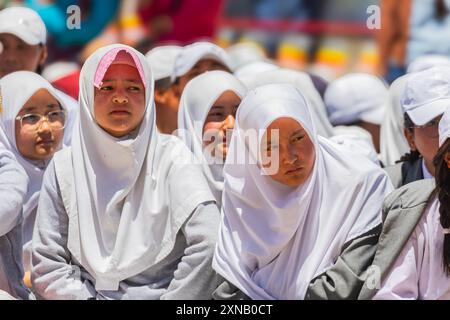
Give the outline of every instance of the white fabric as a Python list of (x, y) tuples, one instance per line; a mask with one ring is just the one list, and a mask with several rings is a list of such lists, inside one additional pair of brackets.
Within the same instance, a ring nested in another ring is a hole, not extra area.
[(61, 107), (67, 111), (67, 105), (63, 99), (61, 99), (56, 89), (52, 87), (50, 83), (36, 73), (25, 71), (18, 71), (5, 76), (0, 81), (0, 90), (2, 109), (0, 116), (0, 125), (3, 130), (0, 130), (0, 140), (6, 148), (13, 153), (25, 170), (29, 178), (29, 182), (28, 191), (23, 206), (23, 215), (25, 220), (31, 214), (38, 204), (39, 192), (41, 187), (43, 174), (47, 163), (40, 161), (34, 161), (24, 158), (17, 148), (15, 132), (15, 119), (24, 105), (31, 97), (34, 94), (41, 89), (46, 89), (61, 105)]
[(318, 134), (324, 137), (329, 137), (333, 135), (333, 128), (328, 119), (326, 109), (323, 101), (320, 95), (316, 89), (309, 75), (303, 72), (280, 68), (280, 69), (263, 72), (256, 75), (250, 78), (241, 78), (240, 80), (246, 85), (248, 89), (254, 89), (259, 86), (270, 84), (290, 84), (297, 88), (307, 99), (311, 107), (312, 117)]
[(441, 147), (448, 138), (450, 138), (450, 106), (448, 106), (444, 114), (439, 123), (439, 146)]
[(371, 134), (366, 130), (360, 127), (356, 126), (339, 126), (334, 128), (335, 135), (329, 139), (330, 140), (344, 146), (348, 147), (351, 152), (356, 152), (366, 157), (377, 165), (381, 165), (375, 148), (373, 142)]
[[(262, 86), (248, 93), (238, 111), (235, 129), (224, 169), (225, 184), (222, 211), (223, 215), (219, 238), (212, 267), (252, 299), (303, 299), (310, 281), (333, 265), (346, 243), (370, 230), (381, 223), (381, 205), (384, 198), (393, 188), (385, 173), (364, 157), (346, 152), (347, 149), (317, 135), (306, 100), (299, 91), (288, 84)], [(268, 125), (280, 117), (289, 117), (298, 121), (304, 128), (314, 144), (316, 155), (313, 171), (306, 182), (295, 189), (282, 185), (263, 175), (255, 160), (255, 150), (259, 146), (263, 132)], [(261, 130), (257, 147), (247, 142), (244, 136), (251, 129)], [(248, 159), (246, 164), (233, 163), (237, 157)]]
[(437, 55), (429, 54), (431, 55), (427, 55), (421, 56), (409, 64), (408, 68), (407, 69), (407, 73), (413, 73), (423, 71), (430, 68), (440, 66), (450, 66), (450, 57), (445, 56), (441, 55)]
[(44, 68), (42, 72), (42, 76), (48, 81), (52, 83), (62, 78), (79, 71), (80, 68), (78, 64), (74, 62), (58, 61), (60, 62), (55, 62), (48, 65)]
[(360, 120), (379, 125), (382, 123), (385, 112), (385, 100), (388, 94), (386, 84), (379, 78), (370, 74), (360, 73), (352, 73), (341, 77), (331, 82), (327, 88), (324, 99), (330, 121), (334, 125), (344, 125), (353, 123)]
[(155, 81), (170, 77), (174, 68), (176, 56), (181, 52), (182, 48), (181, 46), (171, 45), (165, 46), (159, 46), (154, 48), (147, 53), (146, 57), (152, 69), (153, 75)]
[(411, 74), (406, 83), (402, 99), (403, 112), (408, 114), (414, 124), (420, 126), (425, 124), (444, 113), (446, 109), (450, 104), (450, 67), (434, 67), (417, 73)]
[(0, 33), (8, 33), (16, 36), (28, 44), (31, 45), (45, 44), (46, 42), (47, 31), (44, 23), (38, 14), (34, 10), (24, 7), (9, 7), (11, 8), (6, 8), (0, 11)]
[[(123, 45), (111, 45), (101, 48), (89, 57), (82, 68), (80, 82), (80, 118), (79, 125), (75, 127), (72, 140), (72, 161), (74, 182), (71, 186), (68, 215), (71, 221), (69, 226), (68, 247), (71, 253), (95, 280), (96, 290), (117, 290), (120, 281), (135, 276), (162, 260), (173, 248), (178, 231), (191, 212), (186, 201), (177, 203), (185, 197), (167, 199), (168, 195), (167, 188), (171, 188), (171, 194), (181, 194), (190, 193), (189, 202), (198, 206), (199, 195), (193, 190), (178, 190), (178, 185), (167, 185), (167, 178), (175, 160), (179, 161), (180, 147), (186, 148), (182, 143), (160, 143), (161, 138), (156, 130), (154, 101), (153, 96), (154, 84), (150, 68), (144, 56), (134, 49)], [(144, 76), (146, 112), (139, 128), (135, 130), (135, 137), (115, 138), (100, 128), (93, 117), (94, 99), (94, 80), (100, 63), (101, 69), (106, 71), (116, 55), (124, 50), (132, 55), (134, 60), (139, 63)], [(209, 191), (207, 196), (199, 197), (206, 200), (213, 199)], [(104, 56), (112, 59), (105, 62)]]
[(206, 59), (211, 59), (217, 61), (226, 67), (230, 70), (232, 70), (231, 63), (227, 54), (222, 48), (212, 43), (206, 42), (198, 42), (188, 45), (182, 48), (181, 52), (177, 55), (171, 77), (172, 82), (178, 77), (185, 75), (190, 70), (201, 60)]
[(425, 164), (425, 161), (423, 161), (423, 157), (421, 161), (422, 170), (424, 178), (425, 179), (434, 179), (434, 177), (429, 171)]
[(236, 70), (244, 66), (257, 61), (262, 61), (266, 59), (266, 54), (264, 50), (258, 45), (254, 43), (250, 42), (243, 42), (237, 43), (232, 45), (225, 50), (229, 56), (230, 60), (232, 64), (232, 70)]
[(405, 154), (410, 151), (408, 143), (404, 135), (403, 129), (404, 127), (404, 120), (401, 102), (401, 97), (403, 93), (406, 82), (409, 75), (405, 75), (395, 80), (391, 85), (389, 90), (389, 94), (385, 102), (386, 113), (380, 129), (380, 151), (381, 160), (385, 166), (393, 165)]
[(280, 67), (274, 63), (267, 61), (256, 61), (243, 66), (237, 69), (234, 73), (237, 78), (244, 82), (248, 82), (256, 76), (264, 72), (274, 70), (280, 69)]
[(418, 299), (425, 300), (431, 300), (450, 299), (450, 277), (447, 276), (443, 268), (443, 246), (444, 238), (443, 229), (439, 220), (440, 216), (439, 211), (439, 202), (436, 198), (427, 208), (418, 224), (392, 267), (390, 272), (383, 281), (380, 289), (373, 298), (375, 300), (384, 300), (405, 299), (414, 300)]
[(223, 185), (223, 159), (214, 159), (208, 154), (209, 150), (203, 148), (203, 129), (206, 118), (215, 101), (226, 91), (232, 91), (243, 100), (246, 92), (246, 88), (239, 80), (229, 73), (222, 71), (211, 71), (196, 77), (188, 83), (182, 94), (180, 101), (180, 107), (178, 111), (178, 135), (187, 145), (201, 165), (206, 178), (220, 208)]

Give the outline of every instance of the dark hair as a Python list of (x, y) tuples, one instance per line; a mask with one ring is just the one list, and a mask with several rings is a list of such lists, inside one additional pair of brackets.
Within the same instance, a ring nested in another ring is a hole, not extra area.
[[(440, 203), (439, 213), (440, 211), (440, 222), (443, 228), (450, 228), (450, 170), (444, 160), (445, 155), (450, 152), (450, 139), (447, 140), (439, 149), (437, 154), (433, 160), (433, 163), (436, 169), (435, 176), (436, 188), (432, 195), (437, 197)], [(443, 266), (447, 276), (450, 276), (450, 234), (445, 234), (444, 238), (443, 255)]]
[[(411, 150), (410, 152), (403, 155), (396, 163), (407, 162), (413, 162), (419, 159), (421, 156), (420, 152), (417, 150)], [(415, 125), (410, 118), (407, 113), (404, 113), (404, 127), (408, 130), (413, 133), (413, 128)]]
[(438, 20), (442, 20), (448, 15), (449, 11), (446, 5), (445, 0), (435, 0), (435, 15)]

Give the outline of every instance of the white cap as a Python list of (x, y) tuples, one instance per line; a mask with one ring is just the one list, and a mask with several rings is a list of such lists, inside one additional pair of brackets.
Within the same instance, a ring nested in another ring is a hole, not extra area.
[(441, 55), (433, 55), (429, 54), (431, 55), (424, 55), (419, 57), (409, 64), (407, 71), (407, 73), (414, 73), (422, 71), (438, 66), (450, 66), (450, 57)]
[(380, 125), (383, 121), (385, 113), (385, 101), (388, 96), (388, 90), (386, 84), (379, 78), (371, 74), (359, 73), (351, 73), (332, 81), (326, 90), (324, 98), (330, 122), (335, 126), (340, 125), (347, 125), (359, 121), (363, 121)]
[(236, 70), (250, 63), (257, 61), (263, 61), (267, 59), (265, 52), (262, 47), (257, 44), (253, 42), (242, 42), (229, 46), (226, 51), (228, 54), (234, 70)]
[(450, 106), (449, 106), (444, 113), (444, 114), (439, 123), (439, 146), (440, 148), (449, 137), (450, 139)]
[(44, 23), (38, 14), (34, 10), (24, 7), (10, 7), (0, 11), (0, 33), (8, 33), (16, 36), (28, 44), (31, 45), (45, 44), (46, 42), (47, 31)]
[(211, 59), (216, 61), (222, 64), (230, 70), (232, 69), (227, 53), (220, 47), (212, 43), (206, 42), (197, 42), (190, 45), (183, 47), (180, 53), (176, 56), (175, 62), (174, 69), (171, 76), (171, 79), (173, 82), (176, 78), (184, 75), (192, 69), (200, 60), (207, 59)]
[(170, 77), (174, 68), (176, 56), (181, 52), (182, 48), (181, 46), (171, 45), (163, 46), (156, 47), (149, 51), (146, 55), (147, 60), (151, 67), (155, 81)]
[(274, 63), (267, 61), (255, 61), (241, 67), (237, 69), (234, 73), (235, 76), (239, 78), (252, 77), (264, 72), (272, 70), (280, 69), (281, 68)]
[(402, 101), (403, 113), (407, 113), (414, 124), (419, 126), (424, 125), (445, 112), (446, 107), (450, 105), (450, 67), (435, 67), (413, 74), (408, 78), (403, 92)]
[(77, 63), (72, 62), (60, 61), (61, 62), (57, 62), (50, 64), (43, 69), (42, 73), (42, 77), (44, 78), (51, 83), (68, 75), (76, 72), (80, 70), (80, 68)]

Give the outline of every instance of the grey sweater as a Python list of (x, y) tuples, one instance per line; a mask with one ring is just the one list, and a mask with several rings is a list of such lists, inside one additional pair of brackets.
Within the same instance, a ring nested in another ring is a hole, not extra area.
[(33, 237), (32, 248), (32, 280), (33, 288), (38, 297), (42, 299), (211, 299), (212, 293), (218, 285), (219, 278), (212, 268), (211, 264), (218, 232), (220, 214), (215, 202), (206, 202), (199, 205), (184, 223), (177, 236), (175, 245), (170, 254), (157, 264), (152, 266), (145, 271), (121, 282), (117, 291), (95, 291), (95, 281), (92, 277), (71, 254), (67, 246), (68, 229), (69, 219), (62, 200), (53, 161), (47, 169), (42, 187)]
[(28, 178), (24, 170), (18, 163), (13, 154), (8, 151), (2, 149), (0, 152), (0, 242), (0, 289), (19, 299), (32, 299), (33, 296), (23, 282), (22, 251), (22, 228), (21, 224), (22, 218), (22, 205), (27, 191), (28, 183)]

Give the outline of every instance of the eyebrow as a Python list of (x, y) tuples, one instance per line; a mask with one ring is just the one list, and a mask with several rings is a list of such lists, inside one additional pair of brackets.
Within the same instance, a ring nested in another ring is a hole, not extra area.
[(300, 130), (296, 130), (292, 135), (292, 136), (295, 135), (304, 133), (304, 130), (302, 129), (298, 129)]
[[(128, 82), (134, 83), (138, 83), (142, 84), (141, 80), (139, 79), (126, 79), (123, 81)], [(103, 83), (108, 82), (113, 82), (118, 80), (116, 79), (105, 79), (104, 78)]]
[[(52, 104), (47, 104), (45, 107), (48, 109), (52, 109), (57, 108), (62, 109), (62, 106), (58, 103), (50, 103)], [(29, 112), (35, 112), (37, 109), (38, 108), (34, 106), (24, 107), (23, 111), (28, 113)]]

